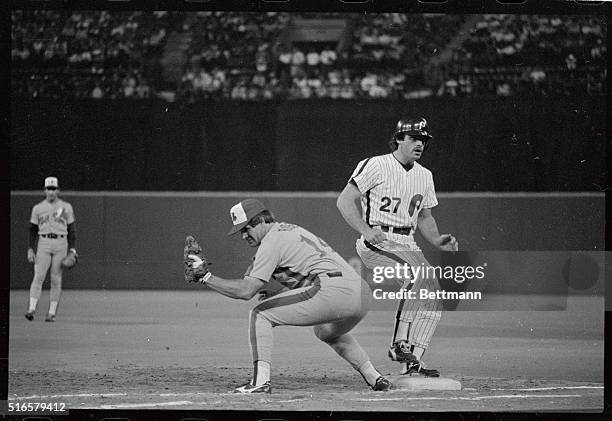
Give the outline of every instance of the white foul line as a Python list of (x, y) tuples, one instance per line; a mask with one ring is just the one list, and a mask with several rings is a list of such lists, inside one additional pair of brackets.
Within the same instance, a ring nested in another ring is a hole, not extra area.
[[(525, 394), (521, 395), (505, 395), (474, 397), (411, 397), (389, 398), (355, 399), (358, 401), (364, 401), (368, 402), (375, 401), (398, 401), (421, 400), (457, 400), (478, 401), (486, 399), (537, 398), (562, 398), (581, 397), (581, 395), (530, 395)], [(173, 401), (169, 402), (149, 403), (129, 403), (121, 404), (101, 405), (99, 409), (132, 409), (158, 407), (179, 406), (192, 405), (196, 403), (190, 401)], [(304, 399), (293, 399), (291, 400), (276, 401), (272, 400), (268, 403), (282, 403), (302, 401)], [(201, 402), (200, 404), (210, 405), (210, 402)], [(220, 403), (220, 401), (213, 403), (215, 404)]]
[(411, 397), (389, 398), (355, 399), (359, 401), (386, 401), (431, 400), (461, 400), (476, 401), (488, 399), (492, 399), (533, 398), (560, 398), (581, 397), (581, 395), (535, 395), (523, 394), (521, 395), (498, 395), (492, 396), (470, 397)]
[[(20, 396), (9, 397), (8, 400), (54, 399), (88, 397), (112, 397), (145, 396), (170, 397), (207, 395), (211, 393), (203, 392), (190, 392), (186, 393), (164, 393), (160, 394), (154, 393), (145, 394), (111, 393), (92, 393), (70, 394), (42, 395)], [(477, 400), (507, 398), (540, 398), (563, 397), (581, 397), (581, 395), (561, 395), (557, 394), (553, 395), (527, 394), (515, 395), (502, 395), (471, 397), (415, 397), (387, 398), (355, 399), (359, 401), (373, 401), (416, 400), (420, 399), (429, 400)], [(556, 387), (524, 388), (522, 389), (489, 389), (495, 391), (517, 391), (528, 392), (547, 391), (565, 389), (594, 389), (599, 390), (605, 388), (602, 386), (560, 386)], [(189, 401), (176, 401), (178, 402), (139, 404), (123, 404), (126, 405), (140, 405), (144, 407), (148, 406), (163, 405), (185, 405), (193, 403)], [(285, 402), (298, 401), (301, 399), (293, 399), (279, 402)], [(222, 393), (222, 395), (227, 394), (233, 395), (233, 393)], [(219, 395), (217, 392), (211, 395)]]
[(547, 387), (527, 388), (517, 389), (513, 388), (509, 389), (491, 389), (489, 390), (502, 391), (541, 391), (560, 390), (583, 389), (604, 389), (604, 386), (561, 386), (557, 387)]
[(129, 395), (126, 393), (84, 393), (80, 394), (69, 394), (47, 395), (39, 395), (23, 396), (9, 397), (8, 400), (16, 400), (39, 399), (51, 399), (60, 398), (83, 397), (108, 397), (125, 396)]
[(166, 406), (180, 406), (189, 405), (194, 402), (188, 401), (175, 401), (173, 402), (147, 403), (127, 404), (103, 405), (100, 406), (101, 409), (129, 409), (144, 408)]

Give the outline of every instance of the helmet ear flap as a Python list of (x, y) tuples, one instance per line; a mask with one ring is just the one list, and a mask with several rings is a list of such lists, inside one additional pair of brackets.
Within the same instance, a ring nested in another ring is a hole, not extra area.
[(429, 143), (429, 139), (425, 139), (423, 142), (423, 151), (426, 151), (428, 148)]

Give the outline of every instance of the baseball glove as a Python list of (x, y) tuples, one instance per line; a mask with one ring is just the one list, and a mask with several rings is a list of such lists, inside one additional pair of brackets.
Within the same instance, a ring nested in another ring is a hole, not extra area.
[(78, 255), (75, 249), (70, 249), (66, 256), (62, 259), (61, 264), (62, 267), (67, 269), (71, 269), (77, 264), (78, 260)]
[(203, 254), (203, 250), (193, 236), (187, 236), (185, 241), (184, 254), (183, 252), (184, 260), (184, 270), (185, 280), (188, 282), (193, 282), (204, 283), (205, 276), (209, 273), (208, 268), (209, 264)]

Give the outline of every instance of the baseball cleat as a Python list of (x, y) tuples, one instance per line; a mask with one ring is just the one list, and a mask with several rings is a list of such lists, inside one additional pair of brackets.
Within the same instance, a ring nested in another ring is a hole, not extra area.
[(377, 378), (377, 379), (374, 386), (371, 386), (372, 390), (377, 391), (387, 391), (393, 388), (392, 384), (389, 380), (382, 376), (381, 376)]
[(439, 371), (435, 369), (430, 369), (425, 366), (421, 361), (415, 360), (416, 361), (409, 362), (406, 371), (401, 373), (401, 375), (413, 376), (434, 377), (439, 377), (440, 375)]
[(34, 317), (34, 312), (28, 312), (25, 314), (25, 318), (29, 321), (33, 321)]
[(411, 353), (410, 346), (405, 340), (401, 340), (396, 342), (389, 348), (388, 353), (389, 358), (393, 361), (402, 362), (411, 362), (418, 361), (416, 357)]
[(234, 393), (248, 394), (257, 393), (271, 393), (271, 385), (269, 381), (259, 386), (254, 386), (249, 380), (249, 382), (235, 389)]
[(53, 314), (47, 314), (46, 318), (45, 319), (46, 322), (54, 322), (55, 320), (55, 315)]

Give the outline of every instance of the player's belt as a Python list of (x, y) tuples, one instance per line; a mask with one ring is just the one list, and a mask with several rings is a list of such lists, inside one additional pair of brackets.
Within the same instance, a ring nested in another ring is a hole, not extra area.
[(342, 272), (336, 271), (338, 272), (330, 272), (326, 273), (327, 276), (331, 278), (332, 277), (341, 277), (343, 276)]
[(396, 227), (384, 226), (380, 226), (380, 227), (383, 232), (387, 232), (395, 234), (406, 235), (411, 235), (412, 231), (412, 227), (406, 227), (400, 228)]
[(304, 278), (295, 285), (292, 289), (309, 286), (314, 283), (319, 282), (320, 284), (320, 276), (326, 276), (330, 278), (335, 277), (342, 277), (343, 273), (339, 271), (335, 272), (333, 272), (321, 273), (317, 275), (311, 275), (307, 277)]
[(57, 234), (51, 233), (47, 234), (40, 234), (38, 235), (45, 238), (54, 239), (59, 238), (63, 238), (66, 236), (64, 235)]
[(326, 276), (330, 278), (337, 277), (342, 277), (343, 275), (343, 273), (339, 271), (335, 272), (332, 272), (322, 273), (316, 276), (315, 276), (313, 280), (319, 280), (319, 276)]

